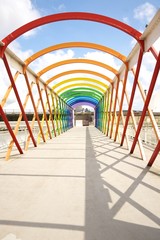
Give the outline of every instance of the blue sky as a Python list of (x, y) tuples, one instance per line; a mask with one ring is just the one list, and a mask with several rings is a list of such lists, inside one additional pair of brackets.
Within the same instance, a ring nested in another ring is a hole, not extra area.
[[(14, 30), (28, 22), (47, 15), (64, 12), (91, 12), (111, 17), (123, 22), (142, 32), (144, 31), (146, 24), (148, 24), (160, 6), (160, 0), (112, 0), (40, 0), (0, 0), (0, 20), (1, 24), (0, 29), (0, 39), (2, 39)], [(15, 41), (9, 46), (20, 58), (24, 60), (35, 52), (49, 46), (64, 42), (75, 41), (83, 41), (101, 44), (114, 49), (127, 56), (130, 52), (135, 43), (130, 36), (116, 29), (106, 25), (93, 22), (76, 20), (77, 21), (64, 21), (48, 24), (26, 34)], [(63, 49), (63, 50), (48, 54), (35, 62), (35, 63), (31, 65), (32, 69), (36, 72), (48, 65), (54, 62), (69, 58), (76, 58), (81, 57), (94, 59), (109, 63), (116, 68), (120, 68), (120, 63), (115, 58), (111, 57), (104, 53), (102, 53), (89, 49), (80, 49), (74, 48), (72, 49)], [(150, 80), (149, 69), (150, 63), (146, 62), (145, 68), (143, 69), (142, 82), (146, 86)], [(53, 73), (46, 73), (49, 75), (43, 76), (44, 80), (50, 77)], [(0, 78), (3, 79), (3, 69), (0, 72)], [(1, 87), (1, 88), (5, 87), (5, 80)], [(0, 99), (2, 96), (2, 90), (0, 93)], [(143, 74), (145, 77), (143, 80)]]
[[(7, 1), (0, 0), (0, 12), (5, 9), (6, 13), (0, 15), (1, 23), (6, 22), (4, 23), (5, 33), (6, 35), (18, 27), (31, 20), (43, 16), (63, 12), (71, 12), (75, 11), (82, 12), (90, 12), (105, 15), (117, 19), (130, 25), (140, 31), (144, 30), (145, 26), (160, 6), (159, 0), (144, 1), (142, 0), (131, 1), (125, 0), (111, 0), (113, 1), (105, 0), (22, 0), (5, 0)], [(132, 38), (116, 29), (97, 23), (85, 21), (65, 21), (47, 25), (46, 25), (36, 30), (35, 34), (31, 35), (27, 38), (23, 38), (19, 39), (19, 42), (23, 51), (31, 49), (35, 52), (47, 46), (66, 41), (89, 41), (99, 43), (115, 49), (126, 55), (130, 52), (132, 45), (131, 46)], [(74, 53), (77, 53), (76, 57), (86, 51), (76, 49)], [(1, 33), (3, 31), (3, 25), (1, 24)]]
[[(37, 33), (36, 39), (39, 38), (39, 43), (35, 42), (33, 37), (31, 40), (32, 42), (23, 40), (22, 44), (29, 48), (29, 44), (32, 44), (37, 51), (45, 45), (47, 46), (66, 41), (89, 41), (94, 42), (105, 45), (114, 49), (126, 55), (130, 52), (132, 46), (131, 45), (132, 38), (118, 30), (102, 24), (92, 22), (84, 21), (65, 21), (52, 24), (50, 24), (42, 27)], [(147, 23), (148, 25), (148, 20), (156, 10), (158, 7), (158, 1), (153, 1), (150, 3), (153, 7), (150, 14), (147, 12), (140, 18), (140, 11), (139, 16), (135, 17), (135, 12), (138, 7), (143, 5), (147, 3), (146, 1), (137, 0), (135, 1), (129, 1), (125, 0), (119, 1), (115, 0), (111, 1), (103, 0), (98, 1), (96, 0), (54, 0), (56, 1), (50, 0), (45, 1), (43, 0), (36, 0), (32, 1), (35, 7), (40, 13), (41, 16), (47, 15), (60, 12), (70, 12), (74, 11), (87, 12), (91, 12), (100, 14), (108, 16), (127, 23), (128, 24), (141, 31), (143, 31)], [(85, 52), (76, 48), (75, 53), (77, 53), (76, 57)], [(150, 7), (148, 1), (148, 7)], [(117, 41), (117, 38), (121, 40)]]

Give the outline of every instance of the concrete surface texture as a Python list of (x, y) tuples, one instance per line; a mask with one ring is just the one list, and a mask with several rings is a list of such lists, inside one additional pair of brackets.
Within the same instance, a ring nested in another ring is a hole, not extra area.
[(15, 156), (7, 162), (1, 159), (0, 164), (0, 239), (5, 240), (115, 240), (156, 240), (160, 239), (160, 177), (146, 167), (147, 163), (139, 159), (129, 155), (127, 150), (106, 137), (94, 127), (80, 127), (72, 129), (58, 137), (48, 141), (47, 143), (40, 144), (38, 148), (32, 148), (23, 155), (19, 156)]

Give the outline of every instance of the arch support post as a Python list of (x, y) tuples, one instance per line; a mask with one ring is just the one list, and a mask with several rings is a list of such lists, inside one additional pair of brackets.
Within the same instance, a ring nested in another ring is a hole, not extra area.
[[(131, 113), (131, 111), (133, 103), (134, 98), (137, 85), (139, 74), (141, 66), (144, 50), (144, 48), (142, 49), (141, 47), (140, 50), (138, 60), (135, 76), (133, 85), (131, 95), (129, 104), (128, 111), (125, 122), (125, 124), (122, 136), (121, 143), (120, 145), (122, 146), (123, 145), (126, 132), (128, 125), (129, 120)], [(144, 45), (144, 42), (143, 43)]]
[(160, 52), (155, 66), (155, 67), (152, 78), (148, 92), (145, 103), (143, 109), (139, 123), (137, 129), (135, 137), (131, 148), (130, 153), (133, 153), (135, 148), (136, 144), (138, 138), (143, 124), (146, 113), (147, 110), (149, 105), (150, 101), (154, 88), (156, 82), (160, 67)]
[(5, 55), (5, 53), (3, 57), (4, 64), (6, 68), (8, 75), (14, 91), (16, 97), (20, 108), (24, 119), (30, 135), (33, 143), (36, 148), (37, 145), (32, 132), (30, 126), (25, 112), (22, 104), (21, 101), (18, 91), (15, 84), (14, 79), (11, 72), (7, 59)]
[(24, 74), (27, 86), (31, 99), (32, 105), (33, 105), (34, 113), (38, 123), (39, 127), (42, 137), (43, 141), (45, 142), (46, 141), (44, 136), (42, 128), (39, 117), (35, 103), (34, 99), (30, 86), (28, 77), (26, 72), (24, 72)]
[(2, 117), (3, 121), (4, 121), (7, 128), (16, 146), (20, 154), (23, 154), (23, 152), (20, 146), (14, 133), (11, 127), (5, 114), (3, 110), (1, 104), (0, 106), (0, 114)]
[(119, 108), (119, 113), (117, 121), (116, 129), (115, 134), (114, 141), (116, 141), (119, 127), (120, 120), (122, 111), (123, 103), (125, 92), (127, 80), (128, 74), (128, 64), (126, 63), (125, 75), (123, 83), (123, 87), (121, 97)]

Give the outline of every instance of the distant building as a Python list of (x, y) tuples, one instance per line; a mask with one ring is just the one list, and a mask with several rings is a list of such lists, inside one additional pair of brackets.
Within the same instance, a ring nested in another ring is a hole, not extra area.
[(80, 113), (81, 112), (83, 111), (83, 107), (81, 106), (79, 106), (75, 108), (75, 112), (79, 113), (78, 112)]

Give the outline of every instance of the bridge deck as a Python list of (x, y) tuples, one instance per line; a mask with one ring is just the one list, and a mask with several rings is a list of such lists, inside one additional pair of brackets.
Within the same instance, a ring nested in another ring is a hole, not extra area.
[(7, 162), (1, 161), (0, 170), (0, 239), (7, 240), (17, 239), (20, 240), (66, 240), (113, 240), (117, 239), (122, 240), (144, 240), (159, 239), (160, 227), (160, 181), (159, 176), (155, 174), (148, 168), (146, 168), (146, 162), (129, 155), (127, 150), (120, 148), (118, 144), (107, 138), (103, 134), (93, 127), (81, 127), (74, 128), (45, 144), (40, 144), (39, 148), (32, 148), (23, 155), (16, 157)]

